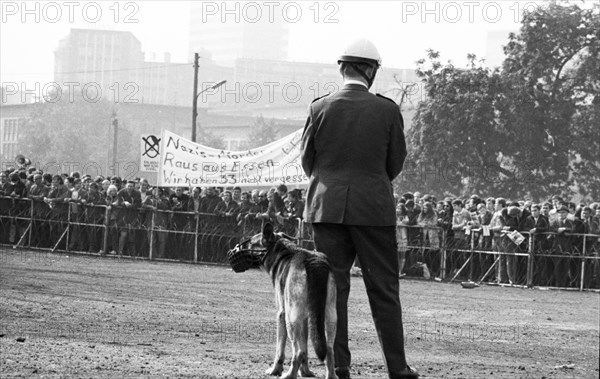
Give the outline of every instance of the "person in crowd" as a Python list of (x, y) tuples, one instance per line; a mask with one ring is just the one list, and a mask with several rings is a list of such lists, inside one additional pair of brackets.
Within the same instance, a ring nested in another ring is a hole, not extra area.
[(44, 184), (42, 174), (34, 174), (33, 183), (28, 193), (28, 197), (33, 200), (32, 228), (33, 232), (31, 236), (31, 245), (37, 247), (48, 247), (49, 229), (49, 225), (46, 220), (48, 219), (50, 210), (47, 203), (43, 201), (49, 194), (50, 188)]
[(531, 215), (527, 219), (527, 228), (531, 236), (532, 241), (531, 246), (533, 246), (533, 253), (539, 253), (544, 251), (544, 243), (543, 243), (546, 239), (546, 234), (549, 230), (549, 226), (550, 227), (548, 218), (542, 214), (542, 206), (539, 204), (535, 204), (531, 206)]
[(87, 237), (86, 230), (80, 225), (84, 220), (83, 208), (81, 206), (81, 201), (85, 196), (85, 192), (82, 187), (82, 180), (79, 178), (73, 178), (73, 186), (69, 192), (69, 197), (65, 199), (65, 203), (68, 203), (70, 207), (70, 220), (73, 224), (69, 238), (69, 250), (78, 251), (87, 251)]
[(472, 219), (469, 211), (463, 207), (463, 202), (459, 199), (455, 199), (452, 203), (454, 211), (453, 215), (452, 228), (454, 235), (454, 244), (456, 249), (468, 249), (469, 245), (467, 236), (466, 229), (471, 226)]
[(421, 207), (414, 202), (416, 201), (412, 200), (407, 200), (405, 204), (408, 221), (405, 225), (407, 226), (406, 230), (407, 230), (408, 245), (414, 248), (410, 248), (412, 253), (413, 249), (416, 253), (416, 247), (421, 244), (421, 230), (417, 227), (418, 223), (418, 218), (421, 212)]
[(1, 172), (0, 173), (0, 196), (7, 196), (6, 192), (7, 188), (10, 184), (9, 177), (9, 173), (5, 172), (7, 171), (3, 171)]
[(118, 191), (116, 209), (112, 208), (117, 211), (117, 225), (119, 228), (119, 240), (117, 253), (120, 255), (128, 254), (135, 255), (136, 253), (130, 245), (134, 245), (133, 234), (133, 230), (140, 226), (139, 221), (139, 209), (141, 206), (141, 195), (139, 191), (135, 190), (135, 181), (129, 181), (125, 184), (125, 188)]
[(240, 204), (242, 199), (241, 198), (242, 191), (241, 187), (237, 186), (233, 188), (232, 194), (232, 198), (236, 203)]
[(181, 212), (186, 212), (191, 208), (189, 203), (190, 199), (188, 195), (184, 191), (184, 187), (177, 187), (173, 189), (174, 193), (170, 196), (171, 208), (173, 212), (172, 221), (172, 226), (174, 230), (183, 231), (190, 221), (189, 215)]
[[(168, 239), (169, 219), (169, 215), (168, 211), (171, 210), (171, 202), (162, 188), (157, 187), (152, 190), (147, 190), (147, 195), (142, 205), (143, 208), (153, 213), (151, 218), (146, 218), (145, 225), (148, 231), (148, 239), (152, 244), (153, 257), (161, 259), (167, 257), (166, 252), (166, 247)], [(153, 224), (154, 229), (151, 228)], [(152, 223), (152, 217), (154, 218)]]
[(553, 255), (557, 255), (553, 259), (554, 270), (553, 285), (560, 287), (565, 287), (574, 275), (570, 271), (570, 265), (569, 258), (565, 256), (571, 255), (572, 245), (572, 239), (570, 233), (572, 232), (574, 227), (573, 222), (569, 218), (569, 210), (567, 206), (563, 205), (557, 211), (559, 216), (552, 221), (551, 220), (550, 230), (555, 233), (553, 245)]
[(241, 200), (239, 204), (239, 206), (238, 213), (236, 218), (238, 222), (238, 225), (241, 225), (241, 222), (245, 219), (246, 215), (250, 212), (254, 204), (253, 203), (251, 199), (251, 194), (248, 192), (242, 192), (241, 195)]
[[(119, 228), (117, 219), (118, 219), (119, 206), (118, 195), (118, 189), (114, 184), (110, 184), (107, 189), (106, 196), (104, 196), (109, 219), (108, 222), (108, 231), (109, 235), (107, 241), (106, 252), (112, 255), (116, 255), (119, 248)], [(101, 250), (100, 253), (101, 255), (105, 254), (105, 251)]]
[(500, 253), (504, 252), (504, 240), (502, 234), (505, 224), (505, 220), (503, 216), (504, 209), (506, 208), (506, 199), (502, 198), (495, 198), (495, 211), (490, 222), (490, 231), (492, 235), (492, 249), (498, 253), (496, 257), (496, 277), (495, 279), (497, 283), (506, 283), (506, 256)]
[(85, 209), (85, 221), (88, 226), (87, 230), (88, 248), (88, 252), (93, 253), (98, 253), (101, 251), (102, 241), (101, 242), (102, 228), (99, 226), (103, 223), (106, 211), (105, 207), (106, 203), (104, 196), (100, 190), (100, 185), (94, 181), (89, 184), (88, 190), (82, 197), (81, 202)]
[(205, 196), (202, 200), (200, 206), (200, 212), (203, 213), (213, 214), (218, 204), (220, 204), (222, 201), (221, 197), (217, 193), (215, 187), (207, 187), (205, 192)]
[(239, 204), (233, 200), (232, 196), (232, 192), (227, 190), (223, 194), (223, 201), (216, 206), (214, 213), (217, 215), (227, 217), (235, 217), (239, 208)]
[(14, 217), (10, 219), (9, 240), (10, 243), (15, 243), (21, 239), (27, 228), (27, 222), (19, 218), (24, 217), (29, 217), (29, 203), (25, 200), (21, 200), (27, 197), (27, 190), (26, 186), (20, 178), (19, 172), (14, 172), (9, 175), (9, 184), (5, 188), (5, 195), (13, 199), (9, 201), (5, 204), (10, 204), (10, 212)]
[(58, 242), (58, 239), (64, 240), (63, 233), (66, 228), (68, 220), (68, 203), (65, 203), (65, 198), (69, 198), (69, 191), (65, 185), (63, 177), (59, 175), (54, 175), (52, 178), (52, 184), (48, 196), (43, 200), (51, 207), (50, 222), (50, 236), (52, 247)]
[(192, 191), (192, 193), (188, 202), (188, 211), (198, 213), (200, 210), (201, 203), (202, 199), (201, 194), (201, 188), (199, 187), (194, 187)]
[(487, 204), (479, 203), (477, 206), (477, 215), (473, 220), (476, 226), (481, 229), (478, 233), (479, 239), (477, 245), (480, 249), (485, 250), (492, 250), (492, 239), (489, 227), (494, 214), (488, 210)]
[[(423, 237), (422, 241), (423, 245), (427, 247), (424, 252), (424, 263), (434, 272), (439, 272), (439, 257), (440, 239), (438, 223), (438, 216), (434, 208), (433, 203), (426, 201), (422, 204), (422, 209), (418, 217), (417, 223), (422, 229), (422, 233)], [(426, 200), (425, 196), (421, 199)]]
[[(107, 195), (108, 189), (111, 184), (111, 181), (107, 179), (101, 181), (101, 192), (105, 198)], [(117, 188), (116, 185), (115, 188)], [(118, 192), (118, 189), (117, 190)]]
[(284, 212), (285, 208), (283, 200), (287, 195), (288, 190), (286, 185), (282, 184), (278, 186), (277, 185), (276, 189), (273, 194), (273, 202), (272, 204), (274, 209), (272, 211), (280, 214)]
[(399, 278), (406, 275), (403, 273), (406, 262), (406, 256), (408, 249), (408, 233), (406, 225), (408, 225), (409, 220), (407, 211), (404, 200), (404, 196), (397, 202), (396, 211), (396, 216), (397, 222), (396, 231), (397, 247), (399, 262)]
[[(522, 258), (516, 255), (527, 251), (527, 238), (520, 243), (519, 244), (509, 237), (508, 232), (523, 232), (529, 232), (527, 225), (527, 219), (530, 215), (529, 211), (520, 208), (519, 202), (511, 202), (509, 206), (502, 211), (502, 216), (504, 220), (504, 226), (502, 230), (504, 231), (504, 252), (507, 253), (506, 257), (507, 273), (509, 284), (516, 284), (520, 282), (519, 278), (523, 276), (519, 271), (520, 268), (524, 267)], [(526, 233), (523, 236), (528, 237)]]
[(287, 234), (291, 236), (298, 236), (299, 229), (299, 223), (303, 218), (304, 209), (305, 205), (303, 200), (301, 200), (298, 191), (294, 190), (287, 192), (286, 200), (288, 205), (286, 211), (283, 215), (279, 215), (279, 220), (283, 225), (282, 230)]

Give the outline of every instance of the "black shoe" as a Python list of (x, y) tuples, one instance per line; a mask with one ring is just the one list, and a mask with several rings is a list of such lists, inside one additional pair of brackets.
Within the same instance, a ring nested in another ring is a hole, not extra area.
[(335, 373), (338, 377), (338, 379), (350, 379), (350, 372), (348, 367), (336, 367), (335, 369)]
[(416, 370), (411, 369), (407, 364), (406, 368), (398, 372), (390, 373), (389, 379), (416, 379), (420, 376), (419, 375)]

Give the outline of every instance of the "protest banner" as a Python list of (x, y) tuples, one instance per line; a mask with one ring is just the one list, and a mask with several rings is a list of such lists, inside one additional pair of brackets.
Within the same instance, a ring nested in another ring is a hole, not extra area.
[(300, 148), (302, 133), (302, 129), (262, 147), (243, 151), (231, 151), (212, 148), (198, 144), (164, 129), (160, 141), (160, 161), (158, 177), (158, 185), (171, 187), (208, 186), (231, 186), (248, 187), (271, 186), (282, 184), (297, 186), (303, 186), (308, 184), (308, 178), (304, 173), (300, 160)]

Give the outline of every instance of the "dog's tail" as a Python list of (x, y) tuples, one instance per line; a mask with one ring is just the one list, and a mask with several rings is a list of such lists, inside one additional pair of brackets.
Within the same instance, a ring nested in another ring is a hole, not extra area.
[(328, 281), (330, 269), (327, 261), (319, 257), (309, 257), (306, 263), (309, 317), (309, 329), (314, 349), (317, 356), (320, 361), (324, 361), (327, 351), (325, 332), (325, 314), (327, 297)]

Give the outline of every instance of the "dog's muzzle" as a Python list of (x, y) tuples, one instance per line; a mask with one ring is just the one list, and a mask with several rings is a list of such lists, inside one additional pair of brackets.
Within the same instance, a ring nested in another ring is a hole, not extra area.
[(228, 261), (234, 272), (239, 273), (254, 268), (259, 268), (266, 254), (266, 249), (253, 249), (248, 247), (249, 240), (238, 243), (233, 249), (228, 251), (227, 256)]

